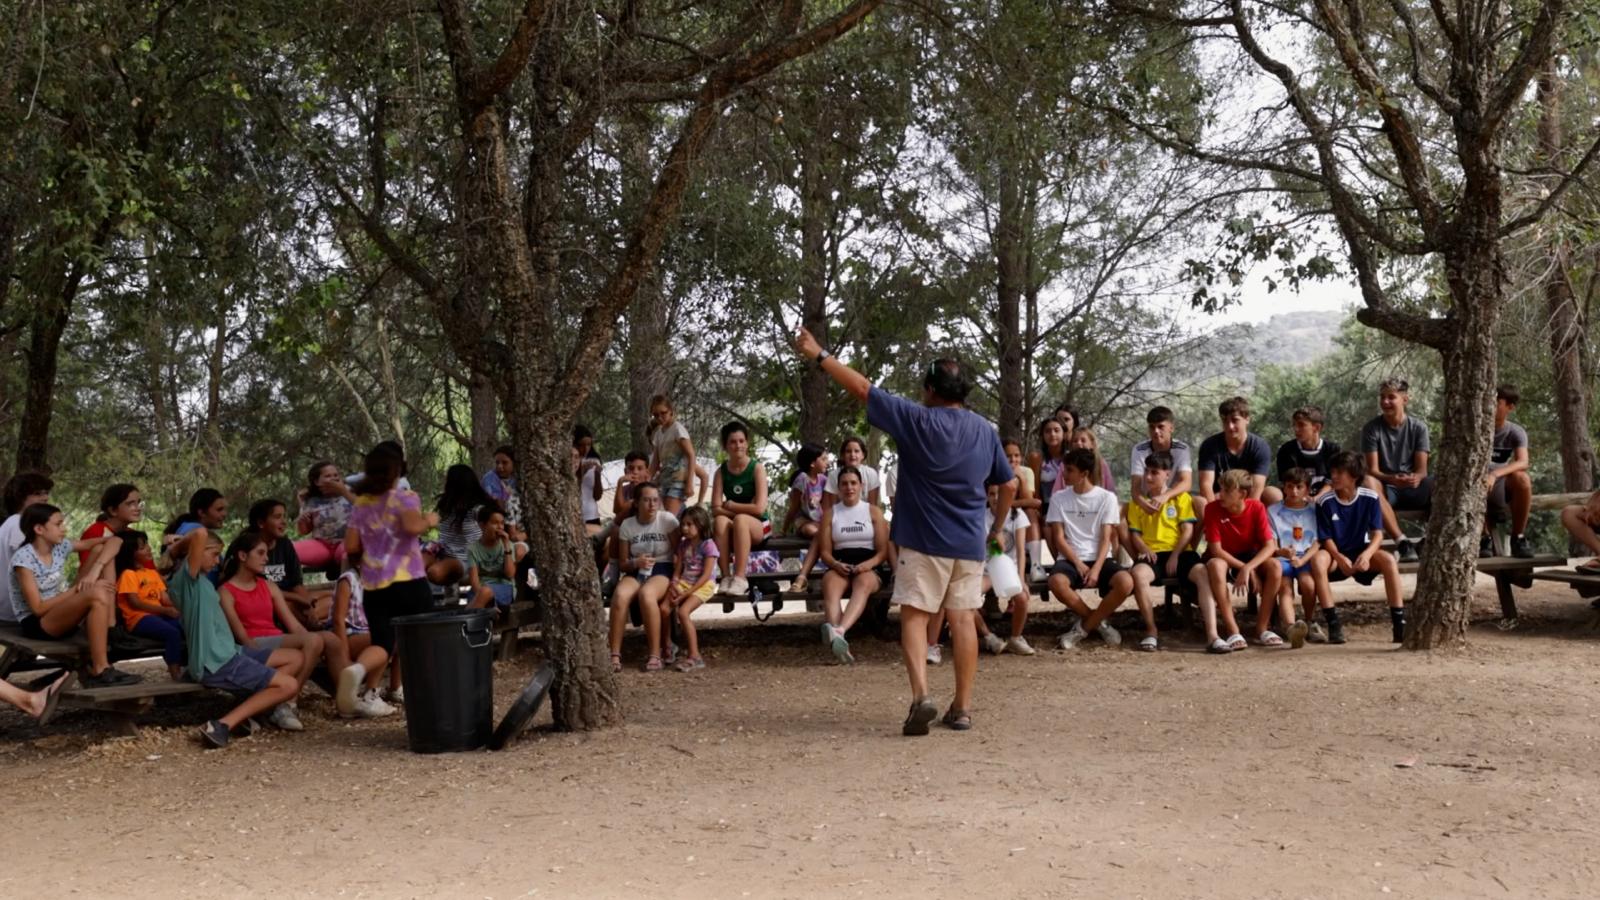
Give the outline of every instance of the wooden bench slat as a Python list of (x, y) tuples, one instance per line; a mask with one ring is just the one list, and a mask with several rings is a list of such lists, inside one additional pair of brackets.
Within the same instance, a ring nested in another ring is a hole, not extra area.
[(70, 701), (75, 705), (86, 705), (99, 706), (131, 700), (188, 694), (208, 690), (203, 686), (194, 682), (162, 680), (146, 680), (139, 683), (98, 688), (70, 687), (64, 689), (61, 694), (62, 702)]

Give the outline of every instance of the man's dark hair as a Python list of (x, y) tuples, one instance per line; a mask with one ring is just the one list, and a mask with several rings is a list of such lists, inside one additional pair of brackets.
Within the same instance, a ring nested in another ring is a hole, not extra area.
[(1084, 448), (1074, 448), (1066, 453), (1063, 460), (1065, 466), (1069, 466), (1082, 472), (1097, 476), (1099, 468), (1095, 451)]
[(1165, 422), (1175, 422), (1175, 416), (1173, 412), (1170, 408), (1163, 406), (1155, 406), (1147, 414), (1147, 425), (1153, 426)]
[(1300, 467), (1291, 467), (1283, 473), (1282, 482), (1285, 486), (1292, 484), (1296, 484), (1309, 487), (1311, 480), (1311, 473), (1305, 469)]
[(1171, 472), (1175, 464), (1172, 454), (1167, 451), (1154, 451), (1147, 455), (1144, 462), (1146, 471), (1157, 470)]
[(1358, 482), (1364, 478), (1366, 471), (1364, 460), (1355, 452), (1346, 450), (1335, 454), (1329, 464), (1330, 472), (1337, 471), (1345, 472)]
[(1520, 398), (1520, 394), (1518, 390), (1514, 385), (1508, 384), (1500, 384), (1496, 390), (1496, 399), (1504, 401), (1512, 407), (1519, 405)]
[(960, 363), (953, 359), (944, 358), (935, 360), (929, 367), (923, 383), (924, 387), (930, 390), (939, 398), (949, 403), (963, 403), (972, 387)]
[(49, 476), (37, 471), (25, 471), (14, 474), (4, 485), (4, 501), (5, 511), (8, 515), (21, 513), (24, 501), (31, 495), (50, 492), (54, 487), (53, 481)]
[(1250, 417), (1249, 403), (1245, 398), (1236, 396), (1223, 401), (1218, 408), (1220, 418), (1225, 419), (1238, 415), (1246, 418)]

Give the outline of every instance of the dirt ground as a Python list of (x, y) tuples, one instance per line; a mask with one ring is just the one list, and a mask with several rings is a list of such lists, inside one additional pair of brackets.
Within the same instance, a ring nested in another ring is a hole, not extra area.
[[(1169, 632), (1167, 650), (1153, 655), (1103, 648), (982, 659), (973, 732), (900, 737), (907, 689), (895, 646), (858, 638), (856, 667), (831, 666), (812, 617), (706, 628), (707, 670), (697, 675), (624, 673), (626, 726), (596, 735), (531, 733), (505, 752), (423, 756), (407, 752), (403, 721), (339, 722), (320, 693), (302, 700), (305, 734), (266, 733), (214, 753), (200, 750), (192, 725), (221, 710), (216, 698), (187, 698), (156, 710), (137, 737), (115, 737), (105, 717), (70, 711), (42, 732), (14, 711), (0, 712), (0, 806), (6, 817), (0, 896), (568, 897), (1041, 896), (1212, 897), (1591, 897), (1596, 894), (1600, 640), (1586, 602), (1560, 584), (1521, 593), (1525, 618), (1516, 632), (1498, 631), (1492, 584), (1481, 580), (1470, 651), (1430, 657), (1393, 650), (1381, 608), (1369, 604), (1348, 645), (1206, 656), (1195, 633)], [(496, 670), (497, 707), (503, 712), (538, 659), (532, 647)], [(1035, 646), (1052, 645), (1062, 616), (1045, 612), (1030, 623)], [(952, 676), (947, 665), (933, 680), (947, 700)]]

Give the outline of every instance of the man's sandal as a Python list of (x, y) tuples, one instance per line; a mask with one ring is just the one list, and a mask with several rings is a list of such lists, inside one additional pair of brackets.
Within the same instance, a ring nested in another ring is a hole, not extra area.
[(924, 736), (929, 734), (929, 725), (938, 715), (937, 707), (931, 699), (925, 697), (914, 701), (911, 705), (908, 715), (903, 725), (902, 732), (904, 736)]
[(965, 731), (972, 729), (972, 722), (969, 712), (964, 710), (958, 710), (953, 707), (946, 712), (941, 721), (944, 725), (952, 730), (959, 731)]

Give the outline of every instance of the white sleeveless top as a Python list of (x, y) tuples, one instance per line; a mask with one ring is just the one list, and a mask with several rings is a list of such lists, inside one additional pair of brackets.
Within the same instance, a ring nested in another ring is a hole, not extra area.
[(831, 537), (833, 549), (874, 549), (875, 535), (871, 513), (871, 505), (860, 499), (854, 506), (848, 506), (841, 502), (834, 504), (831, 509), (832, 523)]

